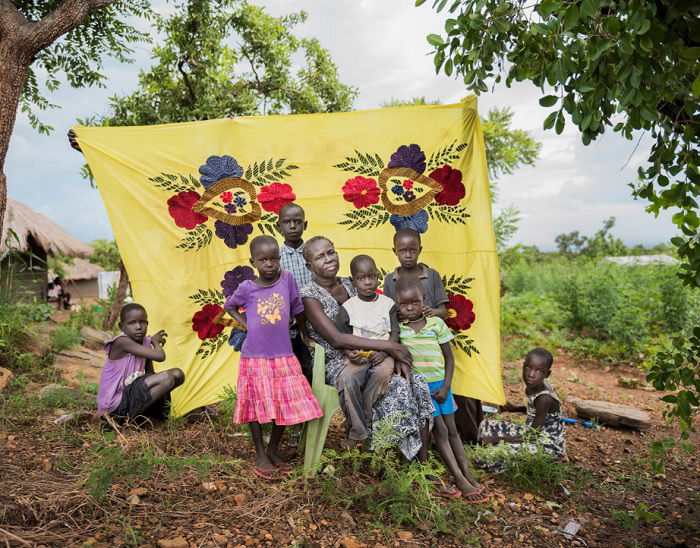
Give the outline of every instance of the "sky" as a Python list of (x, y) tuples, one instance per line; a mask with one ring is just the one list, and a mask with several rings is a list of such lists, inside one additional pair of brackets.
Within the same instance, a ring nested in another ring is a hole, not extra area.
[[(479, 98), (479, 110), (484, 116), (490, 107), (509, 107), (514, 111), (513, 127), (529, 131), (543, 146), (535, 167), (525, 167), (499, 180), (499, 200), (494, 206), (495, 212), (512, 203), (523, 212), (519, 230), (511, 242), (552, 250), (556, 235), (577, 230), (584, 234), (593, 234), (610, 215), (617, 219), (613, 233), (629, 245), (642, 244), (649, 246), (669, 240), (676, 233), (668, 212), (656, 218), (645, 211), (646, 202), (633, 200), (628, 183), (634, 181), (637, 168), (645, 163), (651, 142), (649, 138), (629, 141), (611, 132), (585, 148), (578, 133), (569, 122), (561, 135), (541, 129), (549, 110), (539, 106), (540, 90), (526, 83), (507, 88), (502, 84)], [(355, 109), (378, 108), (385, 99), (421, 96), (447, 104), (455, 102), (469, 94), (461, 81), (441, 75), (436, 77), (426, 35), (443, 31), (446, 14), (435, 14), (428, 2), (416, 9), (413, 0), (274, 0), (263, 2), (270, 14), (281, 15), (293, 10), (306, 10), (309, 19), (297, 28), (297, 36), (318, 38), (322, 46), (329, 50), (338, 68), (342, 82), (359, 88)], [(149, 45), (136, 45), (135, 63), (127, 65), (106, 59), (104, 71), (108, 78), (107, 88), (72, 89), (65, 84), (49, 98), (63, 108), (40, 113), (42, 121), (56, 128), (49, 136), (37, 134), (24, 114), (19, 112), (5, 165), (9, 197), (22, 202), (53, 220), (86, 243), (98, 238), (112, 239), (112, 230), (99, 194), (80, 175), (83, 156), (69, 148), (65, 133), (77, 120), (95, 114), (108, 114), (108, 97), (130, 93), (137, 87), (138, 71), (151, 65)], [(152, 4), (160, 12), (173, 8), (161, 0)]]

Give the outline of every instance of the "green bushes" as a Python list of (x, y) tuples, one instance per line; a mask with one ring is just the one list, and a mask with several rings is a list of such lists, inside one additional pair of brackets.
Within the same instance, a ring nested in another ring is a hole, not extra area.
[(563, 347), (583, 357), (613, 361), (637, 361), (673, 336), (687, 331), (697, 318), (700, 303), (697, 295), (681, 284), (674, 266), (624, 266), (598, 261), (568, 261), (558, 258), (554, 260), (536, 263), (523, 261), (506, 267), (505, 281), (510, 290), (502, 299), (502, 330), (504, 337), (504, 358), (509, 359), (520, 356), (530, 348), (537, 345)]
[(52, 349), (58, 352), (69, 349), (72, 347), (77, 345), (81, 342), (82, 338), (79, 332), (75, 327), (67, 326), (57, 328), (50, 336)]

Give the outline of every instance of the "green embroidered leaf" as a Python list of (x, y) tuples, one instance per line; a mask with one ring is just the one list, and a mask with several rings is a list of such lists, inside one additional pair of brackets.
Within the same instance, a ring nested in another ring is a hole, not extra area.
[(466, 211), (466, 206), (459, 205), (453, 206), (449, 206), (432, 203), (427, 206), (426, 209), (431, 219), (447, 223), (456, 224), (460, 224), (467, 225), (466, 221), (470, 216)]
[(333, 167), (338, 168), (344, 171), (352, 172), (373, 177), (377, 177), (384, 165), (379, 155), (370, 153), (362, 154), (355, 149), (356, 157), (346, 157), (344, 162), (334, 165)]
[(177, 193), (184, 191), (194, 190), (200, 186), (199, 182), (190, 175), (189, 178), (183, 175), (179, 174), (178, 175), (161, 172), (161, 176), (148, 178), (148, 180), (154, 183), (158, 187), (166, 191)]
[(479, 352), (475, 345), (473, 340), (468, 337), (464, 332), (458, 331), (453, 330), (454, 338), (452, 342), (458, 348), (464, 352), (470, 357), (474, 354), (479, 354)]
[(452, 163), (460, 157), (460, 152), (469, 145), (466, 143), (461, 143), (457, 145), (455, 140), (450, 144), (432, 153), (429, 158), (427, 163), (426, 172), (428, 173), (446, 164)]
[(200, 224), (192, 230), (188, 231), (184, 238), (182, 239), (181, 243), (176, 246), (177, 249), (184, 249), (185, 251), (198, 250), (208, 245), (211, 241), (213, 234), (211, 230), (204, 224)]
[(252, 175), (252, 168), (249, 166), (246, 170), (244, 175), (244, 179), (249, 181), (251, 179)]
[(197, 351), (196, 354), (201, 356), (202, 359), (206, 358), (211, 355), (218, 351), (228, 339), (228, 334), (223, 331), (216, 337), (211, 339), (207, 339), (201, 343), (200, 347)]
[(220, 304), (224, 299), (222, 292), (220, 290), (210, 289), (200, 289), (195, 293), (187, 297), (192, 300), (197, 304), (201, 306), (208, 304)]
[(366, 208), (352, 211), (344, 214), (345, 219), (337, 223), (342, 226), (346, 226), (348, 230), (370, 229), (385, 224), (389, 219), (390, 215), (381, 206), (373, 205)]
[(446, 291), (453, 294), (467, 294), (471, 288), (471, 282), (473, 282), (475, 278), (474, 278), (453, 274), (448, 279), (445, 275), (441, 278)]

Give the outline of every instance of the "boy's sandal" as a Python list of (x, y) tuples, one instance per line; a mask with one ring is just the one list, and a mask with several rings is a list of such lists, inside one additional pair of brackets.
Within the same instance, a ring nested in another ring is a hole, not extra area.
[[(465, 502), (472, 504), (477, 504), (486, 502), (495, 495), (492, 493), (483, 494), (485, 493), (481, 492), (476, 491), (476, 492), (462, 494), (462, 498), (463, 498)], [(471, 497), (478, 497), (476, 498), (469, 498)]]
[(438, 495), (444, 498), (458, 498), (462, 496), (462, 492), (457, 488), (455, 486), (448, 483), (445, 483), (438, 479), (430, 481), (436, 487)]
[(254, 474), (263, 479), (270, 481), (279, 481), (280, 477), (277, 470), (262, 470), (256, 467), (255, 466), (252, 470)]

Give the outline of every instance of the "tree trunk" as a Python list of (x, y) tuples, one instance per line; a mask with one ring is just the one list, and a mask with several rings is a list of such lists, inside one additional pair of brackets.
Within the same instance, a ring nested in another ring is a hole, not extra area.
[(0, 167), (0, 235), (4, 224), (7, 199), (7, 184), (4, 169), (4, 164), (15, 122), (20, 97), (27, 73), (28, 60), (24, 62), (22, 53), (12, 41), (0, 38)]
[(119, 316), (119, 313), (123, 305), (129, 283), (129, 278), (124, 263), (120, 259), (120, 276), (115, 299), (111, 306), (110, 310), (103, 323), (103, 330), (112, 330)]

